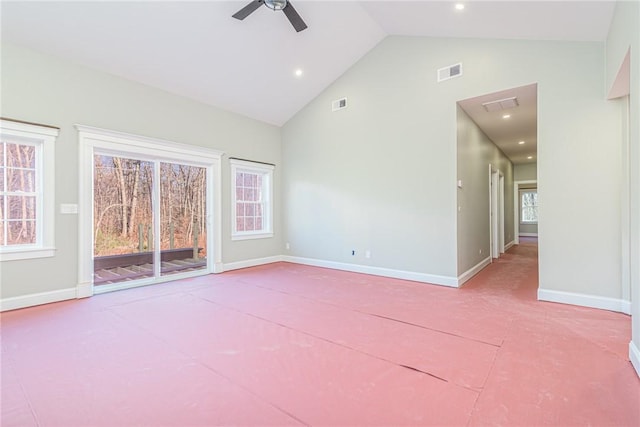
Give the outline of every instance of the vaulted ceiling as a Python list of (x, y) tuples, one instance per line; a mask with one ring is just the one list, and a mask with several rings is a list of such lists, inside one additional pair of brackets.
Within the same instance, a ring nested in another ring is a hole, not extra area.
[[(283, 14), (262, 6), (242, 22), (231, 17), (250, 1), (182, 1), (92, 2), (24, 1), (12, 2), (3, 0), (0, 5), (2, 40), (56, 56), (276, 125), (282, 125), (383, 39), (389, 35), (553, 40), (602, 41), (606, 38), (615, 4), (611, 1), (460, 1), (466, 8), (457, 10), (453, 1), (330, 1), (294, 0), (293, 4), (309, 27), (297, 34)], [(294, 74), (296, 69), (303, 71), (301, 77)]]

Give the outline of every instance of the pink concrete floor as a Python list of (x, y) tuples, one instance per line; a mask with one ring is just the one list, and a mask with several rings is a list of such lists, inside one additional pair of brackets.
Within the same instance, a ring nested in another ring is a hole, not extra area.
[(2, 426), (44, 426), (335, 425), (575, 425), (640, 426), (640, 383), (627, 358), (631, 318), (617, 313), (536, 301), (537, 273), (537, 246), (533, 241), (514, 248), (459, 289), (283, 263), (242, 270), (4, 313), (1, 317), (2, 347)]

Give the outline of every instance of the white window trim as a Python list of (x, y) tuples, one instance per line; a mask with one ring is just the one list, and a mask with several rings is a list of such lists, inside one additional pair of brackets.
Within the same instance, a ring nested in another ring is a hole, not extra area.
[(36, 216), (36, 226), (37, 244), (28, 245), (0, 246), (0, 262), (7, 261), (52, 257), (55, 255), (55, 141), (60, 132), (57, 128), (8, 120), (0, 120), (0, 132), (3, 137), (15, 138), (19, 140), (23, 139), (26, 143), (37, 144), (37, 155), (36, 172), (38, 176), (37, 185), (38, 200), (42, 202), (38, 205)]
[[(93, 230), (93, 171), (94, 153), (110, 153), (115, 155), (142, 156), (163, 161), (177, 161), (195, 166), (207, 168), (207, 190), (213, 195), (207, 205), (207, 228), (212, 231), (207, 235), (208, 243), (207, 269), (194, 272), (194, 275), (223, 272), (221, 249), (222, 245), (221, 198), (221, 158), (224, 153), (217, 150), (137, 135), (80, 125), (76, 125), (79, 136), (80, 177), (79, 200), (79, 266), (77, 292), (78, 298), (94, 295), (93, 280), (93, 247), (94, 243)], [(176, 276), (159, 277), (154, 283), (175, 280)], [(159, 236), (159, 228), (154, 234)], [(136, 286), (144, 284), (141, 280)], [(126, 282), (121, 288), (127, 288)]]
[[(232, 241), (269, 238), (274, 237), (273, 226), (273, 172), (275, 168), (273, 165), (247, 161), (236, 159), (230, 159), (231, 171), (231, 237)], [(265, 230), (255, 231), (245, 231), (239, 232), (236, 228), (236, 205), (237, 201), (236, 196), (236, 176), (237, 172), (244, 172), (261, 174), (265, 176), (267, 180), (267, 189), (268, 195), (266, 216), (263, 212), (263, 224), (266, 225)]]
[(534, 225), (538, 224), (538, 221), (526, 221), (522, 219), (522, 212), (523, 208), (522, 203), (522, 197), (524, 193), (531, 193), (535, 192), (536, 194), (538, 193), (537, 189), (533, 188), (526, 188), (524, 189), (520, 189), (519, 192), (519, 209), (520, 221), (519, 221), (521, 225)]

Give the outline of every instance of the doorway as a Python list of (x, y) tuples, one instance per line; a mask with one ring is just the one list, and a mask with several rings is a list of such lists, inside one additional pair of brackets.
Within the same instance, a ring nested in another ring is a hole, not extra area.
[[(536, 83), (521, 86), (472, 97), (457, 102), (456, 124), (457, 128), (457, 213), (458, 274), (460, 284), (497, 259), (505, 260), (512, 257), (512, 249), (517, 252), (519, 248), (515, 247), (518, 238), (516, 214), (517, 210), (514, 200), (514, 182), (528, 177), (532, 171), (536, 180), (538, 96)], [(537, 245), (534, 250), (530, 250), (537, 256)], [(527, 167), (521, 170), (521, 164)]]
[(520, 237), (533, 237), (537, 238), (538, 234), (538, 221), (537, 184), (537, 180), (523, 180), (514, 182), (514, 228), (515, 244), (520, 244)]
[(207, 265), (206, 178), (206, 168), (177, 162), (165, 162), (142, 157), (136, 158), (117, 156), (96, 150), (94, 154), (93, 186), (94, 226), (94, 285), (104, 287), (123, 282), (134, 282), (139, 280), (206, 269)]
[(504, 199), (504, 175), (500, 170), (494, 169), (492, 165), (489, 165), (490, 177), (490, 192), (489, 196), (490, 202), (490, 251), (492, 260), (499, 258), (501, 254), (505, 252), (504, 225)]
[(80, 274), (79, 297), (215, 272), (220, 267), (220, 153), (213, 150), (79, 126), (81, 154), (81, 191)]

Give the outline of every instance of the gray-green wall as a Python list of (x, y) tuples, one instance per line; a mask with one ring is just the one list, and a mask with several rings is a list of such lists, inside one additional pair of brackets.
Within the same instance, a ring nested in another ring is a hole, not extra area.
[[(285, 240), (292, 244), (288, 255), (334, 262), (376, 266), (396, 270), (456, 277), (457, 272), (455, 231), (456, 223), (455, 206), (456, 102), (440, 104), (432, 100), (435, 70), (420, 62), (432, 54), (417, 55), (426, 39), (389, 37), (383, 41), (283, 127), (283, 147), (285, 214)], [(348, 97), (348, 108), (335, 112), (331, 112), (331, 100)], [(367, 249), (371, 251), (371, 260), (360, 256)], [(438, 121), (444, 126), (432, 126)]]
[(527, 163), (525, 164), (518, 164), (514, 165), (514, 181), (535, 181), (537, 178), (537, 163)]
[[(70, 288), (77, 286), (78, 270), (78, 215), (60, 215), (58, 206), (62, 203), (78, 203), (78, 139), (74, 124), (80, 124), (223, 150), (226, 154), (222, 163), (222, 190), (223, 262), (227, 263), (281, 254), (281, 196), (280, 191), (281, 169), (280, 128), (269, 125), (155, 89), (6, 43), (2, 45), (1, 113), (3, 117), (41, 123), (60, 127), (60, 134), (56, 142), (55, 177), (56, 201), (55, 236), (56, 256), (51, 258), (5, 262), (0, 263), (1, 297), (6, 298)], [(233, 156), (275, 163), (275, 238), (245, 241), (230, 241), (230, 184), (228, 156)]]
[[(459, 275), (456, 223), (456, 101), (532, 83), (538, 83), (538, 181), (541, 200), (540, 215), (540, 288), (548, 290), (620, 298), (620, 258), (619, 170), (620, 142), (614, 137), (619, 134), (621, 108), (604, 99), (604, 43), (453, 39), (412, 37), (387, 37), (283, 127), (285, 241), (291, 241), (289, 255), (364, 265), (375, 262), (377, 266), (451, 277)], [(436, 69), (462, 61), (464, 76), (437, 84)], [(348, 96), (349, 108), (331, 113), (331, 100)], [(372, 250), (371, 260), (351, 256), (350, 248)], [(582, 230), (594, 230), (595, 235), (585, 241)], [(593, 199), (601, 200), (594, 211)]]
[(458, 208), (457, 221), (457, 261), (458, 276), (479, 264), (490, 256), (490, 196), (489, 165), (504, 175), (504, 241), (506, 245), (514, 241), (513, 164), (504, 154), (465, 112), (462, 108), (457, 106), (457, 180), (462, 180), (462, 188), (457, 188), (457, 204)]
[[(626, 53), (630, 49), (631, 53), (630, 74), (630, 94), (628, 115), (630, 119), (627, 125), (622, 126), (628, 140), (628, 150), (624, 150), (620, 170), (628, 169), (628, 176), (621, 178), (626, 181), (624, 187), (628, 192), (628, 206), (623, 206), (623, 230), (628, 231), (628, 241), (624, 242), (626, 246), (622, 251), (622, 260), (628, 269), (628, 283), (623, 283), (624, 287), (629, 286), (631, 297), (632, 331), (632, 341), (630, 345), (630, 350), (636, 371), (640, 374), (640, 119), (640, 4), (636, 1), (617, 1), (616, 7), (606, 45), (606, 91), (611, 88)], [(626, 98), (616, 102), (626, 105)], [(593, 168), (598, 168), (596, 163)]]

